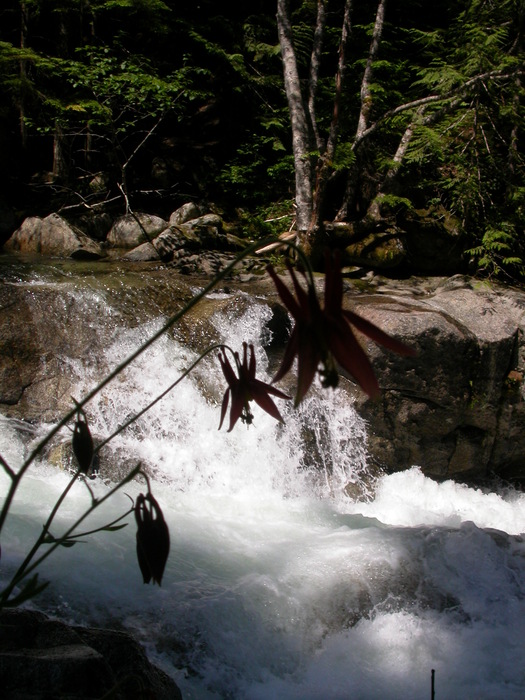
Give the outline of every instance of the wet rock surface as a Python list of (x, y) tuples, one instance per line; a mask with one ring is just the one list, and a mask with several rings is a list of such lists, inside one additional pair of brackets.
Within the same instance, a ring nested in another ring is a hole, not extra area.
[(3, 700), (93, 700), (106, 696), (121, 700), (136, 700), (147, 698), (154, 700), (178, 700), (182, 697), (178, 687), (165, 673), (150, 663), (141, 647), (130, 635), (121, 631), (73, 626), (54, 620), (39, 612), (26, 610), (5, 610), (0, 613), (0, 684)]
[[(480, 283), (465, 276), (397, 279), (365, 274), (345, 280), (344, 304), (418, 350), (417, 358), (400, 358), (365, 339), (382, 391), (380, 400), (371, 401), (347, 378), (349, 398), (368, 423), (368, 447), (371, 463), (391, 472), (417, 465), (430, 477), (474, 480), (494, 474), (509, 479), (525, 479), (525, 411), (523, 379), (525, 368), (524, 322), (525, 294), (522, 290)], [(76, 262), (51, 264), (41, 276), (31, 265), (26, 269), (5, 260), (3, 280), (0, 286), (0, 412), (9, 418), (26, 421), (55, 420), (71, 407), (71, 392), (76, 380), (75, 367), (104, 373), (103, 348), (116, 339), (120, 328), (133, 328), (156, 317), (169, 318), (210, 281), (201, 261), (214, 262), (222, 269), (234, 259), (234, 253), (202, 252), (190, 274), (184, 274), (172, 263)], [(231, 273), (168, 332), (197, 352), (220, 340), (213, 319), (216, 313), (245, 314), (251, 304), (268, 304), (273, 310), (268, 347), (271, 369), (278, 366), (291, 325), (271, 282), (263, 272), (265, 261), (248, 257), (244, 266)], [(323, 288), (323, 277), (318, 275), (319, 289)]]

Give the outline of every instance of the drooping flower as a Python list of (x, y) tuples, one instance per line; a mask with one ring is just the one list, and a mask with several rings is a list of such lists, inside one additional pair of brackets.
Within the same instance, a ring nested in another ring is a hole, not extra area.
[(92, 465), (94, 451), (92, 438), (87, 421), (87, 419), (83, 411), (79, 410), (73, 431), (72, 446), (73, 451), (78, 463), (80, 471), (87, 475)]
[(298, 385), (295, 400), (296, 406), (301, 402), (309, 389), (318, 370), (324, 387), (336, 387), (339, 379), (337, 364), (351, 375), (370, 397), (376, 397), (379, 393), (379, 386), (369, 359), (355, 336), (352, 326), (365, 335), (390, 350), (402, 355), (415, 355), (414, 350), (386, 333), (372, 323), (353, 312), (342, 308), (343, 288), (339, 253), (332, 254), (327, 250), (326, 259), (324, 307), (320, 304), (315, 288), (304, 274), (307, 285), (305, 290), (290, 263), (288, 269), (292, 280), (295, 296), (277, 275), (270, 264), (267, 269), (285, 306), (295, 321), (280, 368), (272, 381), (280, 381), (291, 368), (296, 356), (298, 360)]
[(137, 557), (144, 583), (152, 581), (160, 586), (168, 556), (170, 547), (170, 540), (169, 531), (159, 504), (149, 491), (146, 496), (140, 494), (136, 501), (134, 512), (137, 525), (136, 539), (137, 543)]
[(253, 400), (265, 411), (277, 420), (283, 422), (282, 416), (270, 395), (285, 399), (291, 398), (281, 391), (272, 386), (256, 378), (256, 362), (253, 344), (249, 345), (250, 357), (248, 361), (248, 344), (243, 342), (243, 359), (241, 364), (238, 353), (234, 354), (238, 377), (233, 369), (224, 349), (218, 356), (228, 386), (223, 396), (219, 429), (221, 428), (231, 399), (230, 422), (228, 433), (232, 430), (239, 418), (247, 424), (252, 424), (253, 418), (249, 404)]

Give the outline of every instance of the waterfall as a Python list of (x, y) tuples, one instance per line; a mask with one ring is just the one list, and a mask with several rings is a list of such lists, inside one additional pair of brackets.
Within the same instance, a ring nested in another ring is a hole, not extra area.
[[(215, 353), (208, 356), (194, 373), (101, 451), (100, 476), (89, 485), (100, 496), (109, 488), (104, 470), (142, 463), (151, 475), (153, 490), (163, 510), (171, 532), (171, 551), (161, 588), (143, 585), (135, 559), (135, 524), (117, 532), (96, 534), (68, 550), (58, 551), (42, 566), (41, 576), (52, 584), (32, 605), (74, 623), (123, 626), (135, 634), (152, 659), (178, 682), (185, 699), (279, 700), (419, 700), (430, 696), (430, 669), (436, 670), (436, 698), (521, 699), (525, 696), (525, 545), (520, 535), (525, 531), (525, 496), (508, 488), (489, 492), (449, 482), (439, 484), (425, 477), (415, 465), (401, 465), (406, 471), (371, 478), (367, 462), (365, 425), (342, 390), (322, 391), (318, 385), (296, 412), (289, 402), (278, 401), (285, 421), (283, 426), (254, 406), (254, 425), (237, 424), (233, 432), (218, 431), (221, 398), (225, 387)], [(166, 334), (85, 407), (95, 439), (101, 441), (178, 378), (197, 356), (172, 334)], [(14, 569), (69, 477), (47, 457), (32, 467), (17, 496), (2, 543), (2, 577)], [(269, 361), (265, 351), (269, 307), (259, 303), (238, 314), (218, 313), (212, 319), (220, 336), (236, 351), (244, 341), (254, 343), (261, 379), (270, 380)], [(122, 328), (109, 296), (83, 290), (81, 303), (107, 309), (99, 323), (114, 325), (99, 361), (112, 368), (163, 323), (159, 317)], [(36, 434), (23, 434), (14, 420), (0, 419), (0, 453), (15, 467), (49, 426), (35, 426)], [(133, 481), (93, 518), (89, 525), (102, 524), (124, 510), (145, 486)], [(97, 382), (100, 363), (85, 362), (69, 357), (67, 368), (79, 380), (74, 395), (79, 398)], [(89, 492), (79, 481), (59, 513), (57, 531), (90, 502)], [(0, 485), (4, 493), (7, 477), (1, 476)], [(348, 484), (363, 485), (349, 493)]]

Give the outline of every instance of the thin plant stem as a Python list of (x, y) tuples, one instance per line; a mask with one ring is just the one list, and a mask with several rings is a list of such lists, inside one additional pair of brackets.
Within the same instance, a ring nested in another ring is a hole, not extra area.
[(21, 580), (26, 576), (26, 570), (39, 548), (43, 543), (53, 520), (61, 505), (77, 479), (80, 472), (81, 471), (77, 470), (58, 498), (45, 523), (40, 534), (13, 576), (9, 585), (5, 590), (8, 596), (14, 587)]
[[(276, 240), (272, 238), (249, 246), (221, 271), (197, 294), (180, 310), (169, 318), (158, 331), (153, 334), (140, 346), (110, 372), (80, 401), (73, 400), (75, 405), (45, 436), (32, 451), (16, 473), (10, 466), (0, 454), (0, 465), (11, 479), (11, 484), (0, 513), (0, 534), (3, 528), (18, 486), (28, 469), (43, 449), (58, 432), (71, 421), (78, 412), (108, 384), (174, 325), (218, 284), (244, 258), (261, 247)], [(87, 483), (86, 485), (91, 496), (91, 504), (66, 531), (59, 539), (50, 536), (50, 528), (58, 511), (82, 471), (77, 470), (55, 503), (38, 537), (9, 583), (0, 595), (0, 606), (8, 603), (8, 599), (15, 587), (31, 573), (59, 547), (74, 539), (92, 534), (114, 526), (133, 511), (133, 507), (128, 511), (106, 525), (81, 533), (72, 534), (88, 516), (138, 474), (143, 475), (150, 493), (150, 484), (148, 476), (142, 471), (140, 463), (101, 498), (97, 499)], [(128, 420), (96, 447), (96, 452), (148, 411), (182, 381), (197, 365), (206, 356), (215, 349), (229, 350), (238, 363), (237, 354), (226, 344), (214, 344), (203, 353), (168, 387), (152, 401)], [(293, 242), (278, 241), (280, 247), (294, 248), (301, 260), (305, 274), (313, 285), (313, 271), (307, 258)], [(35, 559), (37, 553), (42, 544), (50, 544), (45, 552)]]
[(183, 373), (180, 377), (179, 377), (159, 395), (142, 409), (131, 417), (125, 423), (120, 426), (111, 434), (97, 445), (94, 451), (96, 453), (104, 446), (148, 411), (157, 403), (161, 400), (181, 382), (200, 362), (204, 358), (215, 349), (226, 348), (225, 344), (216, 344), (211, 346), (200, 355)]
[[(110, 522), (104, 525), (88, 531), (84, 531), (79, 533), (71, 534), (67, 537), (68, 541), (84, 537), (103, 531), (114, 529), (114, 526), (122, 520), (133, 512), (135, 506), (131, 506), (126, 512), (122, 514), (117, 518)], [(126, 524), (120, 526), (116, 529), (120, 529), (128, 525)], [(58, 538), (62, 541), (64, 540), (63, 536), (62, 538)]]
[(16, 472), (13, 470), (11, 468), (4, 458), (0, 455), (0, 464), (12, 481), (16, 478)]
[(197, 294), (180, 310), (169, 318), (158, 331), (151, 336), (114, 369), (108, 374), (80, 401), (75, 403), (75, 407), (68, 412), (46, 435), (32, 451), (19, 470), (12, 478), (12, 482), (8, 491), (4, 504), (0, 513), (0, 533), (1, 533), (8, 513), (20, 481), (35, 459), (42, 450), (59, 431), (63, 427), (74, 418), (75, 414), (93, 398), (108, 384), (155, 342), (161, 337), (203, 298), (223, 279), (232, 271), (240, 261), (261, 247), (275, 241), (273, 237), (260, 242), (252, 243), (221, 271)]
[[(30, 560), (43, 542), (44, 533), (40, 535), (30, 553), (31, 557), (28, 555), (13, 577), (10, 583), (4, 590), (0, 596), (0, 607), (2, 602), (6, 603), (10, 594), (14, 588), (18, 584), (31, 573), (57, 549), (63, 542), (67, 540), (80, 524), (100, 506), (111, 497), (138, 474), (141, 473), (146, 479), (149, 487), (149, 481), (146, 476), (141, 470), (140, 462), (133, 470), (101, 498), (92, 502), (91, 506), (70, 526), (62, 536), (52, 543), (46, 551), (31, 564), (28, 565)], [(72, 479), (66, 488), (68, 492), (74, 482)], [(98, 529), (103, 530), (104, 526)], [(55, 504), (55, 514), (57, 509)], [(74, 476), (77, 477), (78, 473)]]

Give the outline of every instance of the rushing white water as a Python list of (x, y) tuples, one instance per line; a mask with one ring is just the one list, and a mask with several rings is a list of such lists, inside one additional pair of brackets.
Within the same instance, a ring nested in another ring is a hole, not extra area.
[[(132, 427), (117, 437), (104, 458), (142, 462), (155, 473), (151, 486), (165, 513), (171, 534), (171, 552), (161, 588), (143, 585), (135, 558), (134, 524), (116, 533), (99, 533), (71, 549), (59, 551), (42, 566), (41, 575), (52, 583), (37, 603), (42, 609), (77, 623), (121, 625), (135, 633), (155, 661), (178, 682), (185, 699), (294, 700), (419, 700), (430, 697), (431, 668), (436, 671), (436, 700), (522, 700), (525, 696), (525, 546), (519, 534), (525, 532), (525, 496), (511, 490), (491, 493), (448, 482), (439, 485), (414, 468), (379, 479), (373, 498), (354, 501), (345, 494), (344, 487), (367, 476), (365, 427), (339, 392), (315, 393), (297, 412), (280, 402), (286, 422), (283, 427), (256, 407), (254, 426), (237, 425), (232, 433), (218, 430), (221, 393), (206, 390), (220, 379), (218, 363), (211, 357), (197, 379), (188, 378)], [(86, 408), (93, 433), (101, 440), (170, 384), (194, 358), (171, 339), (163, 338)], [(2, 544), (2, 574), (14, 569), (69, 477), (44, 461), (31, 469), (18, 494)], [(266, 359), (259, 342), (265, 306), (238, 319), (217, 319), (229, 344), (239, 350), (243, 339), (256, 344), (259, 367), (264, 374)], [(129, 354), (160, 322), (121, 332), (106, 353), (110, 366)], [(20, 464), (28, 447), (9, 421), (0, 420), (0, 452), (13, 467)], [(90, 501), (86, 487), (78, 482), (58, 515), (57, 534)], [(129, 498), (121, 492), (88, 525), (102, 524), (129, 507)], [(72, 366), (82, 379), (77, 394), (92, 386), (95, 378)], [(109, 487), (99, 478), (89, 484), (101, 496)], [(145, 487), (132, 482), (123, 491), (134, 497)], [(303, 439), (308, 427), (315, 438)]]

